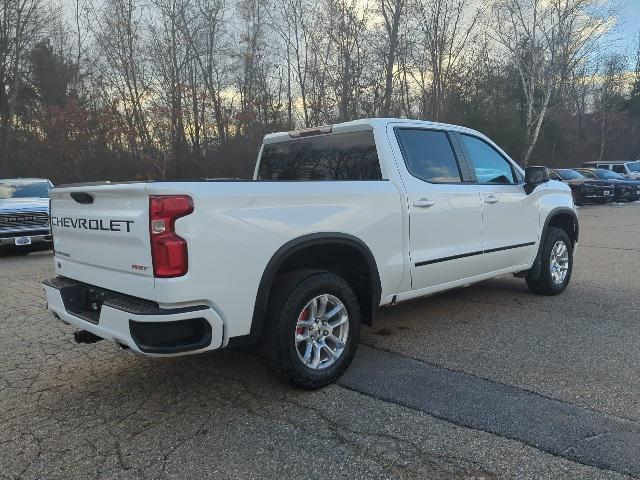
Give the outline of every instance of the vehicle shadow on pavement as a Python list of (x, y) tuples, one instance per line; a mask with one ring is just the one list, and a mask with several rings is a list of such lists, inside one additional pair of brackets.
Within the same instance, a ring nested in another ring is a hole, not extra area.
[(19, 257), (31, 254), (40, 254), (44, 255), (53, 253), (51, 249), (39, 248), (41, 249), (35, 248), (4, 247), (0, 249), (0, 258)]

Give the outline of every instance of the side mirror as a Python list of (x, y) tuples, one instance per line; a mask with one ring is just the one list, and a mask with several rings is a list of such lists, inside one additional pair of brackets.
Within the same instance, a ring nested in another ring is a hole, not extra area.
[(525, 190), (528, 195), (534, 190), (536, 186), (546, 183), (550, 180), (550, 172), (548, 168), (544, 166), (531, 166), (525, 168)]

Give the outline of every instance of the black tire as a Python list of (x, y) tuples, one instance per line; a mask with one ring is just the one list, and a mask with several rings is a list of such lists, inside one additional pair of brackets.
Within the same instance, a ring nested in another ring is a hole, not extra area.
[[(539, 278), (526, 277), (526, 282), (530, 290), (536, 294), (547, 295), (557, 295), (563, 292), (566, 288), (571, 278), (573, 263), (573, 246), (567, 234), (563, 229), (555, 227), (550, 227), (545, 237), (540, 251), (541, 259), (541, 269)], [(563, 281), (559, 283), (554, 280), (552, 276), (551, 260), (552, 250), (557, 242), (563, 242), (567, 249), (568, 255), (568, 261), (566, 274)]]
[[(349, 365), (355, 353), (359, 340), (361, 321), (358, 300), (350, 285), (342, 278), (332, 273), (321, 271), (306, 271), (293, 273), (279, 279), (274, 288), (268, 311), (265, 328), (260, 347), (260, 353), (267, 368), (276, 378), (297, 387), (310, 390), (323, 387), (339, 378)], [(296, 342), (296, 327), (300, 314), (308, 303), (317, 296), (326, 294), (336, 297), (344, 306), (348, 316), (348, 334), (344, 348), (334, 363), (322, 369), (313, 369), (304, 364), (298, 353)]]

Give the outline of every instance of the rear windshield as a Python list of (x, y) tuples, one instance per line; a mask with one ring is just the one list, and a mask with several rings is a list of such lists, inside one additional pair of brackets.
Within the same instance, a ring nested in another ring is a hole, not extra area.
[(377, 152), (372, 131), (362, 131), (339, 134), (322, 135), (264, 145), (260, 161), (258, 180), (301, 181), (308, 180), (378, 180), (382, 178)]
[(46, 181), (29, 181), (21, 180), (17, 181), (5, 180), (0, 180), (0, 199), (23, 198), (48, 198), (48, 191), (51, 185)]

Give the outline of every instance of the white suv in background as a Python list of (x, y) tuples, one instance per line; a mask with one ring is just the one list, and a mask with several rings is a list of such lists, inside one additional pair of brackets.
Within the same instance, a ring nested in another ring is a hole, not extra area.
[(640, 159), (635, 161), (627, 161), (605, 162), (584, 162), (582, 167), (589, 168), (594, 168), (610, 170), (625, 176), (631, 179), (640, 179)]

